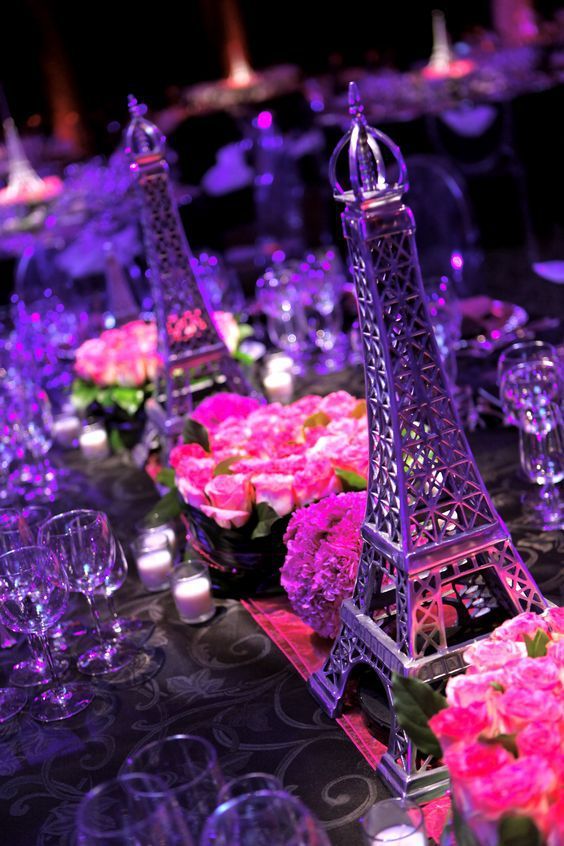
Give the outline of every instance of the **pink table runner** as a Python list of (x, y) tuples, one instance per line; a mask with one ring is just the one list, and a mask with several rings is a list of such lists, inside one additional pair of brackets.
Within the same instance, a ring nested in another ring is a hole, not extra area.
[[(321, 665), (327, 656), (330, 645), (328, 641), (319, 637), (292, 612), (285, 596), (265, 599), (251, 599), (241, 602), (258, 624), (285, 655), (304, 680)], [(361, 709), (356, 706), (347, 709), (337, 722), (372, 768), (376, 767), (386, 747), (373, 736), (366, 726)], [(450, 799), (446, 796), (426, 804), (424, 810), (428, 835), (439, 841), (450, 806)]]

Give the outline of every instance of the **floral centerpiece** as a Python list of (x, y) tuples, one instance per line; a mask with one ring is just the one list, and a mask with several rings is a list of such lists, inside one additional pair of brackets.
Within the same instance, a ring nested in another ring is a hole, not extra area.
[(309, 395), (285, 407), (279, 404), (261, 405), (256, 399), (225, 393), (215, 394), (202, 402), (187, 422), (184, 433), (185, 443), (174, 448), (170, 455), (170, 467), (161, 472), (158, 479), (175, 489), (172, 498), (187, 514), (193, 541), (218, 569), (235, 576), (242, 571), (262, 571), (270, 582), (276, 583), (285, 552), (283, 540), (289, 517), (296, 508), (345, 490), (366, 489), (368, 470), (368, 445), (366, 404), (343, 390), (324, 397)]
[(564, 617), (563, 608), (550, 608), (541, 615), (524, 613), (503, 623), (488, 638), (476, 641), (463, 654), (469, 665), (466, 673), (448, 680), (445, 698), (415, 679), (394, 677), (394, 699), (400, 723), (423, 753), (442, 758), (450, 773), (454, 811), (454, 832), (458, 846), (562, 846), (564, 842)]
[[(99, 337), (86, 340), (76, 351), (74, 368), (76, 377), (73, 383), (71, 397), (76, 408), (80, 411), (100, 412), (117, 426), (110, 426), (112, 443), (115, 448), (133, 443), (119, 443), (128, 427), (139, 434), (143, 424), (143, 407), (146, 400), (153, 392), (160, 365), (156, 323), (152, 321), (135, 320), (116, 328), (104, 331)], [(231, 354), (245, 362), (247, 357), (239, 350), (240, 343), (253, 331), (246, 325), (239, 325), (230, 312), (214, 312), (214, 319), (218, 331)]]

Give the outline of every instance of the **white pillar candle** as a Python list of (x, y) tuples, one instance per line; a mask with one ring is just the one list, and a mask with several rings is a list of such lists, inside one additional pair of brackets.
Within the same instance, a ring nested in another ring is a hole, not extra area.
[(199, 623), (210, 619), (214, 613), (214, 605), (211, 593), (211, 586), (208, 576), (204, 574), (190, 578), (180, 579), (174, 583), (173, 590), (174, 599), (180, 618), (186, 623)]
[(141, 580), (145, 587), (151, 591), (156, 591), (161, 590), (167, 587), (172, 570), (173, 561), (171, 553), (168, 548), (161, 549), (144, 549), (138, 553), (136, 560), (138, 572)]
[(102, 460), (106, 458), (110, 455), (109, 442), (105, 429), (100, 427), (92, 428), (86, 427), (80, 434), (79, 440), (81, 452), (86, 459), (91, 460)]
[(64, 416), (62, 415), (54, 419), (52, 427), (52, 434), (56, 443), (63, 447), (69, 448), (73, 446), (75, 442), (79, 439), (81, 432), (81, 420), (75, 415)]
[(284, 403), (290, 401), (292, 397), (294, 387), (292, 373), (285, 371), (266, 373), (263, 381), (264, 387), (268, 397), (272, 402), (277, 402)]
[(265, 370), (267, 374), (278, 372), (292, 372), (294, 365), (293, 359), (289, 356), (283, 353), (275, 353), (266, 360), (265, 365)]
[(418, 831), (408, 824), (399, 824), (379, 831), (371, 840), (372, 846), (378, 846), (382, 843), (391, 843), (395, 846), (426, 846), (427, 840), (425, 833), (422, 831)]
[(177, 542), (177, 538), (176, 533), (170, 525), (163, 524), (163, 526), (153, 527), (143, 529), (141, 526), (139, 530), (142, 534), (142, 541), (145, 548), (150, 549), (162, 548), (163, 544), (168, 544), (173, 554), (176, 550)]

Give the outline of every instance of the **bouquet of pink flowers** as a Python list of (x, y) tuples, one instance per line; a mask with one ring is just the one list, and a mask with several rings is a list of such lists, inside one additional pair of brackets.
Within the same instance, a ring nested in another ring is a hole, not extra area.
[[(73, 383), (72, 394), (73, 402), (78, 409), (83, 410), (95, 403), (104, 408), (116, 407), (131, 416), (135, 415), (153, 389), (160, 365), (160, 358), (157, 351), (157, 326), (151, 321), (136, 320), (119, 327), (105, 331), (99, 337), (86, 340), (76, 351), (75, 370), (77, 377)], [(241, 340), (250, 334), (250, 327), (239, 325), (233, 315), (227, 312), (216, 312), (213, 317), (219, 333), (232, 355), (236, 355)]]
[(368, 468), (368, 446), (366, 404), (345, 392), (341, 391), (325, 397), (307, 396), (288, 406), (278, 404), (262, 405), (255, 399), (224, 393), (213, 395), (202, 402), (187, 423), (184, 435), (185, 443), (172, 449), (169, 468), (159, 478), (171, 486), (175, 485), (185, 503), (201, 512), (224, 529), (243, 530), (254, 538), (266, 536), (275, 521), (288, 515), (297, 507), (346, 489), (366, 488)]
[(463, 654), (469, 665), (466, 673), (449, 679), (445, 698), (431, 692), (434, 704), (429, 715), (429, 687), (424, 698), (420, 696), (422, 682), (398, 677), (394, 678), (394, 697), (400, 723), (409, 734), (413, 730), (416, 702), (422, 703), (417, 743), (422, 752), (442, 757), (450, 773), (455, 811), (455, 832), (460, 841), (473, 846), (505, 846), (511, 844), (558, 846), (564, 844), (564, 630), (564, 608), (550, 608), (541, 615), (524, 613), (504, 623), (486, 639), (476, 641)]

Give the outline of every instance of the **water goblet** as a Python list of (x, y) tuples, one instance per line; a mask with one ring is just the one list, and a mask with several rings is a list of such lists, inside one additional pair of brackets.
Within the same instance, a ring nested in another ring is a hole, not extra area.
[(259, 772), (253, 772), (235, 778), (226, 783), (221, 789), (219, 793), (218, 800), (219, 804), (241, 796), (264, 791), (283, 791), (283, 786), (281, 781), (271, 774)]
[(363, 834), (363, 842), (370, 846), (379, 846), (386, 843), (396, 846), (426, 846), (427, 840), (422, 809), (405, 798), (392, 798), (375, 803), (361, 819), (360, 823)]
[(60, 560), (48, 548), (36, 546), (25, 546), (9, 551), (0, 556), (0, 622), (15, 631), (35, 635), (39, 638), (53, 681), (51, 685), (36, 696), (31, 705), (31, 716), (41, 722), (49, 722), (67, 718), (81, 711), (91, 703), (93, 696), (87, 685), (74, 683), (66, 684), (61, 683), (51, 653), (47, 635), (48, 629), (62, 617), (68, 602), (69, 586), (67, 574)]
[(321, 359), (317, 367), (320, 371), (334, 370), (339, 363), (336, 349), (342, 328), (343, 318), (340, 302), (343, 288), (342, 276), (333, 271), (331, 262), (326, 259), (325, 254), (311, 254), (307, 255), (300, 267), (302, 274), (301, 292), (310, 341), (320, 351)]
[(564, 427), (562, 405), (564, 393), (561, 369), (557, 362), (545, 358), (518, 362), (504, 372), (502, 384), (504, 405), (518, 422), (519, 432), (519, 448), (521, 467), (528, 479), (539, 487), (537, 497), (525, 497), (524, 503), (534, 511), (530, 516), (531, 524), (546, 531), (564, 528), (564, 508), (557, 486), (564, 478)]
[(302, 274), (298, 262), (279, 263), (266, 271), (257, 281), (256, 290), (258, 305), (266, 316), (268, 337), (273, 345), (285, 351), (297, 362), (304, 353), (307, 343), (307, 326), (303, 306), (301, 286)]
[(135, 773), (122, 776), (101, 784), (89, 791), (80, 802), (76, 817), (77, 846), (155, 846), (160, 843), (169, 846), (193, 846), (193, 842), (179, 807), (162, 782), (157, 776), (140, 773)]
[(104, 637), (115, 638), (118, 642), (122, 640), (140, 647), (150, 638), (155, 628), (155, 624), (151, 621), (146, 621), (130, 618), (120, 617), (115, 607), (114, 594), (125, 582), (128, 571), (128, 563), (122, 546), (116, 539), (116, 554), (111, 568), (107, 573), (103, 583), (97, 592), (105, 597), (106, 603), (110, 616), (110, 621), (103, 626)]
[(201, 737), (186, 735), (177, 735), (150, 743), (128, 757), (125, 766), (125, 771), (129, 773), (140, 772), (150, 775), (158, 775), (164, 782), (169, 793), (176, 799), (184, 814), (191, 833), (195, 840), (199, 838), (204, 822), (218, 804), (218, 794), (223, 783), (223, 779), (217, 760), (217, 755), (214, 747)]
[(512, 410), (504, 401), (505, 396), (504, 383), (505, 373), (518, 363), (523, 362), (547, 359), (558, 362), (558, 353), (553, 345), (540, 340), (514, 342), (502, 352), (498, 360), (497, 369), (497, 380), (506, 423), (512, 425), (518, 426), (518, 419), (513, 415)]
[(207, 820), (201, 837), (200, 846), (255, 846), (329, 846), (329, 839), (317, 819), (297, 798), (282, 791), (264, 791), (242, 795), (221, 804)]
[(99, 641), (98, 645), (89, 649), (77, 658), (77, 668), (90, 675), (99, 675), (121, 669), (133, 660), (134, 652), (127, 644), (118, 642), (113, 638), (104, 637), (101, 620), (94, 598), (95, 592), (101, 588), (107, 575), (111, 571), (116, 553), (115, 541), (106, 515), (102, 512), (85, 509), (78, 509), (49, 518), (40, 528), (39, 541), (53, 549), (67, 568), (71, 588), (84, 595), (91, 611)]

